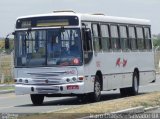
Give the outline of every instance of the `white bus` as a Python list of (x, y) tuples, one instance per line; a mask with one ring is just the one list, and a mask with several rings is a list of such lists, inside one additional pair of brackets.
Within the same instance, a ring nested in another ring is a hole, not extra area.
[(30, 94), (33, 105), (39, 105), (43, 103), (44, 97), (64, 96), (66, 95), (82, 97), (85, 95), (94, 101), (99, 101), (101, 96), (101, 91), (107, 91), (116, 89), (120, 89), (120, 93), (124, 96), (129, 95), (137, 95), (140, 85), (148, 84), (156, 81), (155, 78), (154, 53), (152, 49), (151, 32), (151, 26), (149, 20), (130, 18), (107, 16), (100, 14), (81, 14), (70, 11), (54, 11), (53, 13), (47, 14), (27, 16), (18, 18), (16, 24), (16, 28), (14, 33), (15, 37), (15, 88), (16, 88), (15, 92), (17, 95), (22, 94)]

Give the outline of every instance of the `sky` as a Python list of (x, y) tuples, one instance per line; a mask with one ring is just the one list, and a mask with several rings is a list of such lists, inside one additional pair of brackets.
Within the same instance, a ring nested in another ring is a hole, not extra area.
[(89, 14), (98, 13), (102, 13), (106, 15), (112, 16), (127, 17), (138, 18), (147, 19), (151, 20), (152, 30), (152, 34), (156, 34), (160, 33), (160, 0), (0, 0), (0, 37), (4, 37), (9, 33), (13, 32), (14, 30), (17, 17), (21, 16), (39, 14), (50, 13), (55, 10), (62, 10), (71, 9), (75, 11), (75, 12), (84, 13), (91, 13)]

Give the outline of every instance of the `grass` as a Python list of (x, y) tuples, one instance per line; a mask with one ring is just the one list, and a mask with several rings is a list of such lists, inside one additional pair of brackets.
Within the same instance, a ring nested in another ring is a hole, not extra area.
[(0, 91), (3, 90), (14, 90), (16, 88), (13, 86), (3, 86), (5, 87), (0, 87)]
[(4, 49), (4, 47), (5, 43), (4, 40), (0, 39), (0, 49)]
[(11, 65), (12, 59), (12, 55), (2, 55), (0, 58), (0, 74), (3, 74), (4, 76), (4, 82), (2, 83), (9, 83), (13, 82), (12, 77), (12, 68), (11, 70), (12, 64)]
[(117, 111), (125, 109), (134, 107), (141, 106), (147, 107), (160, 105), (160, 92), (155, 92), (153, 93), (146, 94), (135, 96), (129, 97), (112, 100), (108, 101), (104, 101), (95, 103), (85, 104), (81, 106), (75, 108), (67, 109), (51, 113), (43, 114), (35, 114), (28, 116), (19, 117), (18, 119), (42, 119), (40, 118), (47, 119), (72, 119), (79, 118), (83, 117), (88, 116), (91, 114), (106, 113), (114, 112)]

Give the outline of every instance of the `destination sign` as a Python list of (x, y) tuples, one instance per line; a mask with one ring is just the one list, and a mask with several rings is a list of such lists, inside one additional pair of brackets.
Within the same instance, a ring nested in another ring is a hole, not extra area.
[(37, 21), (37, 25), (35, 26), (39, 27), (43, 27), (56, 26), (68, 26), (69, 25), (69, 21), (66, 19), (62, 19), (58, 20), (43, 20)]
[(79, 20), (77, 16), (46, 16), (44, 17), (40, 17), (24, 18), (18, 19), (16, 23), (16, 27), (17, 29), (22, 28), (40, 27), (47, 27), (62, 26), (78, 26), (79, 24)]

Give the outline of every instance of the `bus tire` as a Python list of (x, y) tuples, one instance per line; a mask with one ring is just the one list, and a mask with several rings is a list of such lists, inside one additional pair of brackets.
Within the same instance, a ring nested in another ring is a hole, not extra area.
[(130, 95), (133, 96), (138, 94), (139, 88), (139, 79), (138, 74), (139, 73), (135, 72), (133, 74), (132, 86), (129, 90)]
[(32, 94), (30, 95), (32, 103), (35, 105), (42, 105), (42, 103), (43, 105), (44, 95), (36, 94)]
[(128, 96), (130, 94), (128, 92), (129, 88), (121, 88), (120, 91), (121, 96), (124, 97)]
[(100, 101), (101, 97), (101, 85), (99, 77), (97, 75), (95, 76), (94, 87), (94, 91), (95, 92), (91, 93), (90, 99), (95, 102), (96, 102)]

